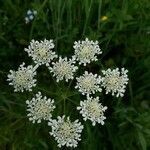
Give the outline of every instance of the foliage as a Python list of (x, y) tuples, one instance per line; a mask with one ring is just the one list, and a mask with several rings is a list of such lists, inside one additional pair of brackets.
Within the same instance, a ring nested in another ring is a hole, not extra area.
[[(57, 145), (53, 138), (50, 137), (47, 131), (50, 130), (46, 122), (40, 125), (29, 123), (27, 116), (25, 100), (32, 97), (38, 90), (53, 98), (58, 102), (57, 107), (59, 114), (55, 113), (54, 116), (62, 115), (64, 111), (74, 119), (79, 117), (78, 111), (75, 111), (75, 106), (83, 97), (75, 94), (70, 86), (70, 90), (64, 88), (64, 83), (55, 84), (49, 71), (43, 66), (38, 69), (38, 86), (30, 93), (14, 93), (12, 88), (6, 82), (8, 71), (13, 68), (17, 69), (21, 62), (24, 61), (28, 64), (31, 64), (31, 59), (27, 57), (27, 53), (23, 50), (29, 43), (31, 39), (41, 40), (53, 38), (56, 46), (55, 50), (59, 55), (66, 56), (70, 56), (73, 52), (72, 46), (74, 41), (87, 37), (91, 39), (99, 41), (103, 54), (99, 57), (100, 61), (88, 66), (88, 70), (94, 72), (98, 72), (102, 69), (118, 67), (126, 67), (129, 71), (129, 76), (130, 80), (124, 98), (119, 99), (114, 98), (110, 95), (106, 96), (100, 95), (103, 103), (109, 108), (106, 114), (107, 118), (104, 126), (98, 125), (94, 128), (90, 122), (84, 123), (85, 127), (82, 135), (82, 139), (77, 149), (85, 150), (105, 150), (107, 149), (122, 150), (128, 149), (133, 150), (145, 150), (150, 148), (150, 106), (149, 101), (150, 95), (149, 91), (150, 85), (150, 57), (149, 53), (150, 41), (150, 9), (150, 5), (149, 0), (100, 0), (32, 0), (1, 0), (0, 11), (0, 77), (0, 140), (0, 149), (24, 150), (29, 149), (35, 149), (39, 150), (43, 149), (48, 150), (48, 149), (57, 150)], [(27, 9), (35, 9), (38, 13), (33, 22), (26, 24), (24, 20)], [(60, 105), (60, 101), (64, 99), (66, 96), (69, 100), (65, 101), (66, 107)], [(107, 16), (106, 19), (102, 19), (103, 16)], [(103, 61), (104, 67), (100, 62)]]

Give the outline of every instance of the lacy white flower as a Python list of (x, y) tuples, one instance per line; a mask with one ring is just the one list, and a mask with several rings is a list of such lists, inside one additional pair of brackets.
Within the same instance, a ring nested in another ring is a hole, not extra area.
[(10, 81), (9, 85), (13, 85), (14, 86), (14, 90), (15, 92), (19, 91), (23, 92), (24, 90), (28, 91), (32, 91), (32, 87), (35, 87), (36, 85), (36, 79), (34, 79), (34, 77), (36, 74), (36, 66), (34, 67), (31, 65), (27, 67), (24, 67), (25, 63), (22, 63), (18, 69), (18, 71), (14, 71), (10, 70), (10, 74), (8, 74), (8, 78), (7, 81)]
[(30, 118), (28, 119), (34, 123), (37, 121), (37, 123), (41, 123), (42, 118), (43, 120), (47, 120), (51, 119), (52, 115), (53, 114), (51, 114), (55, 107), (54, 104), (54, 100), (50, 98), (45, 97), (47, 96), (42, 97), (41, 92), (38, 92), (34, 98), (33, 97), (31, 101), (27, 100), (26, 102), (27, 106), (27, 111), (29, 112), (27, 116)]
[(106, 94), (109, 94), (107, 93), (112, 92), (113, 97), (115, 94), (117, 98), (118, 97), (120, 97), (118, 96), (123, 97), (124, 95), (125, 90), (127, 83), (128, 85), (128, 77), (127, 72), (129, 71), (123, 68), (122, 68), (120, 72), (118, 68), (117, 68), (112, 70), (110, 69), (105, 70), (107, 71), (103, 70), (102, 71), (102, 72), (104, 76), (103, 78), (102, 76), (102, 85), (106, 90)]
[(54, 46), (53, 40), (46, 40), (46, 39), (43, 41), (39, 41), (41, 42), (33, 40), (31, 41), (29, 46), (27, 47), (29, 48), (25, 48), (25, 51), (29, 54), (27, 55), (31, 56), (35, 63), (40, 65), (45, 64), (48, 66), (51, 61), (52, 60), (58, 56), (51, 50), (52, 48), (53, 50)]
[(101, 87), (100, 89), (101, 77), (96, 74), (94, 76), (92, 73), (88, 73), (86, 70), (84, 74), (82, 74), (84, 75), (76, 78), (77, 80), (77, 85), (75, 86), (76, 90), (78, 87), (80, 93), (81, 92), (83, 95), (88, 94), (86, 95), (94, 94), (98, 91), (100, 92), (102, 91)]
[(78, 143), (81, 139), (80, 140), (82, 129), (83, 131), (83, 124), (82, 126), (78, 119), (73, 122), (71, 122), (69, 117), (65, 118), (65, 116), (60, 117), (59, 115), (57, 118), (57, 120), (50, 120), (48, 124), (49, 125), (52, 127), (52, 132), (51, 130), (50, 135), (52, 135), (54, 137), (58, 144), (58, 148), (59, 147), (66, 145), (68, 147), (77, 147)]
[(61, 80), (65, 79), (67, 83), (69, 79), (73, 79), (74, 75), (74, 74), (78, 68), (78, 67), (74, 65), (75, 61), (75, 60), (74, 58), (67, 60), (67, 57), (63, 58), (59, 57), (59, 61), (55, 63), (53, 61), (52, 63), (53, 67), (49, 67), (51, 73), (52, 72), (54, 77), (55, 75), (56, 77), (56, 81), (59, 82)]
[(87, 97), (87, 100), (82, 101), (80, 102), (80, 106), (76, 108), (78, 109), (76, 110), (80, 110), (80, 112), (82, 115), (84, 120), (86, 121), (88, 119), (92, 121), (92, 125), (95, 126), (96, 122), (102, 124), (100, 125), (104, 125), (104, 121), (106, 118), (104, 115), (104, 113), (107, 108), (105, 105), (104, 108), (100, 102), (99, 104), (99, 97), (94, 98), (92, 97)]
[(89, 41), (88, 37), (87, 39), (86, 37), (85, 41), (80, 41), (76, 42), (75, 40), (73, 48), (75, 49), (75, 56), (76, 58), (79, 62), (79, 64), (84, 64), (82, 65), (86, 66), (86, 64), (91, 62), (92, 61), (97, 61), (97, 55), (102, 53), (102, 52), (98, 44), (98, 41)]

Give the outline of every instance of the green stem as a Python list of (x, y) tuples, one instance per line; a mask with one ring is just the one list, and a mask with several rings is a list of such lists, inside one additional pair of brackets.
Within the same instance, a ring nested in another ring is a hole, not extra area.
[[(29, 41), (31, 41), (33, 33), (34, 28), (35, 26), (35, 22), (37, 19), (37, 17), (35, 17), (35, 19), (33, 21), (30, 32), (29, 37)], [(43, 8), (47, 2), (47, 0), (44, 0), (44, 1), (41, 6), (37, 11), (39, 13)]]
[(100, 23), (101, 14), (102, 2), (102, 0), (100, 0), (99, 4), (98, 13), (98, 33), (100, 28), (100, 24), (101, 22)]
[(66, 99), (68, 100), (72, 103), (77, 106), (78, 104), (74, 102), (74, 101), (69, 98)]
[(93, 0), (91, 0), (90, 5), (88, 10), (88, 14), (87, 14), (84, 26), (82, 36), (84, 36), (87, 26), (87, 25), (89, 18), (92, 5)]
[(131, 101), (131, 102), (132, 107), (134, 103), (133, 100), (133, 93), (131, 81), (129, 79), (129, 89)]
[(65, 106), (66, 104), (66, 99), (64, 97), (64, 115), (66, 111), (65, 112), (66, 108)]

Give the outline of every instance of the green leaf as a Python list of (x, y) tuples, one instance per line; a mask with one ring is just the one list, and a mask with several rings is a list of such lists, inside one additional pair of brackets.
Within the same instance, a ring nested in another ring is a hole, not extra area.
[(143, 135), (143, 133), (139, 132), (138, 133), (139, 141), (141, 145), (142, 149), (142, 150), (146, 150), (147, 148), (146, 140), (145, 139)]

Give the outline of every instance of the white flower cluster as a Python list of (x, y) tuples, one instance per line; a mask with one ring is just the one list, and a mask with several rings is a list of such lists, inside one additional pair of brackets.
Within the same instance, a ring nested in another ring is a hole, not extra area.
[[(14, 86), (14, 92), (19, 91), (23, 92), (24, 90), (28, 91), (32, 91), (32, 87), (36, 87), (36, 79), (34, 79), (36, 73), (36, 69), (41, 65), (46, 65), (55, 78), (57, 82), (64, 80), (67, 82), (71, 79), (74, 79), (75, 73), (78, 69), (77, 64), (79, 65), (83, 64), (85, 66), (91, 62), (98, 60), (97, 55), (102, 53), (102, 52), (98, 45), (98, 42), (91, 41), (87, 38), (83, 41), (75, 42), (73, 47), (75, 51), (74, 55), (69, 60), (67, 57), (63, 58), (60, 56), (58, 57), (56, 53), (52, 50), (55, 46), (52, 40), (37, 41), (33, 40), (31, 41), (29, 47), (24, 49), (28, 54), (28, 56), (31, 56), (36, 66), (29, 65), (31, 66), (24, 67), (25, 63), (21, 64), (18, 70), (13, 72), (11, 69), (7, 79), (10, 83), (9, 84)], [(106, 118), (103, 113), (107, 110), (107, 107), (102, 105), (98, 97), (90, 96), (98, 92), (102, 92), (102, 88), (106, 89), (106, 94), (111, 93), (117, 97), (123, 97), (128, 80), (127, 71), (126, 69), (122, 68), (120, 72), (118, 68), (111, 70), (112, 69), (102, 70), (102, 75), (94, 74), (91, 72), (86, 71), (80, 76), (76, 78), (76, 84), (75, 89), (77, 89), (82, 95), (86, 95), (86, 100), (80, 101), (80, 105), (77, 108), (82, 116), (84, 121), (89, 120), (91, 121), (94, 127), (97, 123), (104, 125), (104, 121)], [(52, 119), (52, 113), (55, 108), (54, 101), (53, 99), (42, 96), (41, 92), (38, 92), (30, 101), (28, 100), (26, 101), (29, 120), (33, 122), (41, 123), (42, 120), (47, 120), (49, 126), (51, 126), (52, 131), (49, 133), (54, 137), (57, 142), (59, 147), (65, 146), (70, 147), (77, 147), (79, 140), (80, 142), (81, 133), (83, 129), (83, 125), (77, 119), (73, 122), (70, 121), (70, 118), (63, 115), (62, 117), (58, 116), (57, 119)]]
[(54, 104), (54, 100), (50, 98), (45, 97), (47, 96), (42, 97), (41, 92), (38, 92), (34, 98), (33, 97), (31, 101), (27, 100), (26, 102), (27, 106), (27, 111), (29, 112), (27, 116), (30, 118), (28, 119), (34, 123), (37, 121), (37, 123), (41, 123), (42, 118), (44, 120), (50, 120), (52, 116), (51, 112), (52, 114), (52, 112), (55, 108)]
[(103, 53), (102, 52), (98, 44), (98, 41), (89, 41), (88, 37), (87, 39), (86, 37), (85, 41), (80, 41), (76, 42), (75, 40), (73, 48), (75, 49), (75, 56), (77, 61), (79, 61), (79, 64), (84, 64), (82, 65), (86, 66), (86, 64), (91, 62), (92, 61), (96, 61), (98, 60), (96, 55), (99, 54)]
[(18, 71), (14, 71), (10, 70), (10, 74), (8, 74), (8, 78), (7, 81), (10, 81), (9, 85), (13, 85), (14, 86), (14, 90), (15, 92), (19, 91), (23, 92), (24, 90), (28, 91), (32, 91), (32, 87), (35, 87), (36, 85), (36, 79), (34, 79), (34, 77), (36, 74), (36, 69), (31, 65), (27, 67), (24, 67), (25, 63), (22, 63), (18, 69)]
[(29, 46), (27, 47), (29, 48), (25, 48), (25, 50), (28, 54), (28, 55), (32, 57), (32, 58), (35, 63), (40, 65), (45, 64), (48, 66), (52, 59), (53, 61), (53, 59), (58, 57), (57, 56), (52, 50), (54, 47), (54, 45), (53, 40), (46, 40), (46, 39), (43, 41), (39, 41), (41, 42), (33, 40), (31, 41)]
[(81, 92), (83, 95), (88, 94), (86, 95), (94, 94), (98, 91), (100, 92), (102, 91), (101, 87), (100, 89), (101, 77), (96, 74), (94, 76), (92, 73), (88, 73), (86, 70), (85, 73), (81, 76), (76, 78), (77, 80), (77, 85), (75, 86), (76, 90), (78, 87), (80, 93)]
[(52, 72), (54, 77), (55, 75), (56, 77), (56, 81), (59, 82), (61, 80), (65, 79), (67, 83), (69, 79), (73, 79), (74, 75), (74, 72), (79, 68), (73, 64), (75, 64), (75, 60), (74, 58), (67, 60), (67, 57), (64, 58), (60, 57), (59, 56), (59, 61), (55, 63), (56, 62), (52, 62), (53, 67), (49, 67), (50, 72)]
[(78, 144), (79, 143), (77, 142), (81, 140), (80, 136), (81, 138), (81, 133), (83, 129), (83, 124), (82, 126), (78, 119), (73, 122), (71, 122), (69, 117), (65, 118), (65, 115), (61, 117), (59, 116), (58, 115), (57, 120), (50, 120), (48, 124), (50, 127), (51, 125), (52, 131), (51, 130), (50, 135), (52, 135), (58, 143), (58, 147), (60, 147), (66, 145), (68, 147), (77, 147)]
[(78, 109), (76, 110), (80, 110), (80, 112), (82, 115), (84, 120), (86, 121), (88, 119), (92, 121), (92, 125), (95, 126), (96, 122), (102, 124), (100, 125), (104, 125), (104, 121), (106, 118), (104, 115), (104, 113), (107, 108), (106, 105), (104, 108), (100, 102), (99, 104), (99, 97), (94, 98), (92, 97), (87, 97), (87, 100), (81, 101), (80, 102), (80, 106), (76, 108)]
[(35, 10), (28, 10), (26, 14), (25, 21), (26, 25), (27, 24), (33, 20), (37, 14), (37, 11)]
[(102, 85), (106, 90), (106, 94), (109, 94), (107, 93), (112, 92), (113, 97), (115, 94), (117, 98), (118, 97), (120, 97), (118, 96), (123, 97), (124, 95), (125, 90), (127, 83), (128, 85), (128, 79), (129, 81), (127, 74), (128, 70), (127, 70), (123, 68), (121, 69), (121, 73), (118, 68), (112, 70), (110, 69), (105, 70), (107, 71), (103, 70), (102, 69), (102, 74), (103, 72), (104, 77), (102, 77)]

